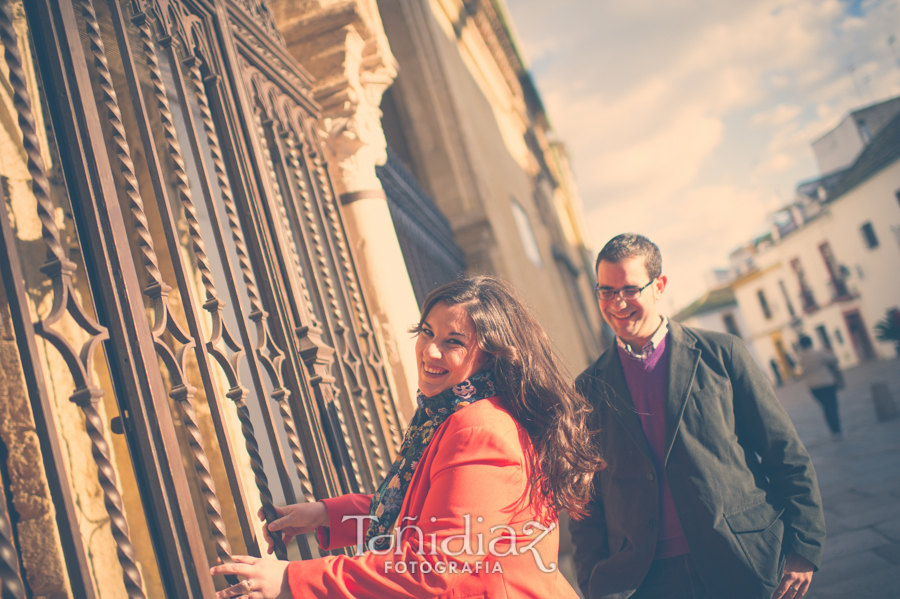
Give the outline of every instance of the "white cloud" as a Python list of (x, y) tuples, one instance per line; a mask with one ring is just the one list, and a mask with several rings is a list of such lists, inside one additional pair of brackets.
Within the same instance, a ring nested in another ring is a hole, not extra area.
[(593, 237), (600, 246), (615, 235), (627, 231), (645, 234), (658, 244), (663, 252), (665, 268), (672, 286), (668, 293), (675, 309), (683, 307), (703, 291), (702, 285), (707, 272), (727, 262), (728, 253), (744, 241), (756, 235), (766, 227), (766, 216), (781, 204), (779, 198), (773, 195), (741, 189), (726, 185), (713, 185), (694, 189), (677, 195), (674, 201), (649, 208), (645, 202), (626, 202), (613, 206), (601, 206), (589, 212), (586, 217), (588, 227), (598, 233)]
[(787, 171), (795, 165), (796, 161), (791, 155), (784, 153), (769, 154), (765, 159), (754, 171), (758, 174), (778, 173)]
[(671, 189), (676, 191), (694, 179), (702, 162), (721, 140), (723, 125), (718, 119), (706, 117), (695, 110), (688, 110), (662, 125), (659, 129), (645, 136), (630, 138), (619, 148), (611, 148), (599, 155), (598, 182), (613, 187), (636, 185), (658, 185), (660, 180), (681, 181)]
[[(631, 164), (643, 154), (648, 168), (665, 163), (652, 149), (673, 146), (665, 141), (665, 131), (681, 131), (687, 133), (684, 141), (689, 147), (697, 145), (709, 150), (702, 137), (710, 132), (708, 124), (719, 121), (729, 112), (762, 100), (767, 88), (764, 81), (774, 65), (788, 71), (805, 62), (822, 37), (822, 20), (831, 18), (839, 4), (836, 0), (817, 3), (797, 3), (773, 16), (770, 2), (751, 3), (748, 9), (733, 15), (733, 21), (709, 23), (668, 68), (652, 72), (629, 88), (617, 90), (604, 83), (602, 73), (590, 74), (582, 71), (579, 77), (562, 81), (551, 73), (546, 98), (552, 121), (571, 147), (577, 164), (591, 164), (588, 186), (602, 193), (609, 186), (618, 186), (623, 178), (644, 171)], [(693, 117), (696, 123), (672, 124), (687, 117)], [(605, 169), (609, 161), (627, 168)], [(781, 112), (778, 125), (793, 117)], [(697, 167), (675, 170), (697, 174)], [(622, 158), (610, 159), (614, 153), (623, 153)], [(668, 160), (680, 161), (682, 157), (674, 156)]]
[(865, 20), (861, 18), (847, 18), (841, 23), (840, 28), (843, 32), (856, 31), (860, 31), (865, 30), (867, 25)]
[(624, 230), (638, 230), (658, 239), (667, 254), (688, 265), (677, 279), (702, 281), (703, 272), (687, 273), (726, 262), (729, 251), (765, 227), (765, 213), (791, 198), (797, 182), (816, 175), (810, 143), (833, 127), (853, 108), (900, 94), (900, 70), (887, 42), (889, 34), (900, 34), (900, 0), (864, 0), (862, 18), (844, 13), (850, 5), (842, 0), (748, 0), (724, 3), (713, 0), (636, 0), (609, 4), (592, 0), (507, 0), (527, 50), (537, 49), (536, 78), (554, 127), (569, 147), (593, 238), (599, 243)]
[(756, 125), (766, 125), (770, 126), (777, 125), (782, 125), (798, 116), (803, 109), (796, 105), (788, 105), (780, 103), (773, 108), (756, 113), (751, 119), (751, 124)]

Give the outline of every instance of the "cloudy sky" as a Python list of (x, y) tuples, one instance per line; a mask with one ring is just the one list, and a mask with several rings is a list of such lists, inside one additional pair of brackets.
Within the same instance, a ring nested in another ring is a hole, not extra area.
[(848, 111), (900, 94), (900, 0), (506, 0), (521, 46), (533, 72), (554, 129), (570, 150), (595, 250), (620, 231), (644, 232), (661, 247), (669, 280), (668, 311), (684, 307), (707, 289), (707, 272), (727, 265), (729, 252), (765, 229), (768, 213), (792, 200), (797, 183), (819, 174), (809, 143), (838, 124)]

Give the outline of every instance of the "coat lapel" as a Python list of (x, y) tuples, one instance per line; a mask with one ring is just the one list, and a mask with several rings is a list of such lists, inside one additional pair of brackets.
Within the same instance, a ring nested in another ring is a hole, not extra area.
[(665, 450), (665, 457), (664, 464), (667, 463), (684, 411), (687, 399), (690, 393), (701, 353), (695, 346), (695, 339), (687, 334), (682, 326), (676, 323), (669, 321), (669, 344), (670, 360), (666, 403)]
[(638, 447), (647, 457), (651, 459), (651, 452), (625, 380), (616, 342), (605, 354), (598, 370), (598, 380), (597, 385), (608, 385), (600, 390), (601, 396), (605, 391), (611, 411)]

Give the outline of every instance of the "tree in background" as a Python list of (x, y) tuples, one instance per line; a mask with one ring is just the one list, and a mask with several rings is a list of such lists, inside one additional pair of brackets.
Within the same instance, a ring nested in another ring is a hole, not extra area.
[(900, 309), (896, 308), (888, 310), (885, 317), (875, 325), (876, 337), (879, 341), (889, 342), (893, 342), (898, 356), (900, 356)]

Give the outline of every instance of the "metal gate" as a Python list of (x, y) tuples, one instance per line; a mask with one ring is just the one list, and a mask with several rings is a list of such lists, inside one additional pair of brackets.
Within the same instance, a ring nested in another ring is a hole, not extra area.
[[(207, 567), (236, 553), (259, 554), (258, 508), (351, 492), (371, 492), (395, 454), (402, 428), (319, 143), (309, 77), (288, 55), (263, 1), (241, 0), (0, 0), (0, 35), (6, 50), (0, 85), (0, 218), (3, 318), (0, 364), (8, 383), (4, 409), (15, 412), (2, 432), (4, 511), (0, 509), (0, 574), (4, 597), (50, 596), (99, 597), (210, 597), (215, 589)], [(289, 547), (277, 543), (279, 559), (317, 557), (315, 544), (302, 536)], [(50, 550), (35, 547), (35, 533), (50, 518), (58, 537)], [(41, 470), (43, 488), (29, 488), (28, 466)], [(52, 580), (54, 555), (62, 565), (61, 582)], [(32, 510), (30, 501), (44, 493), (47, 501)]]

